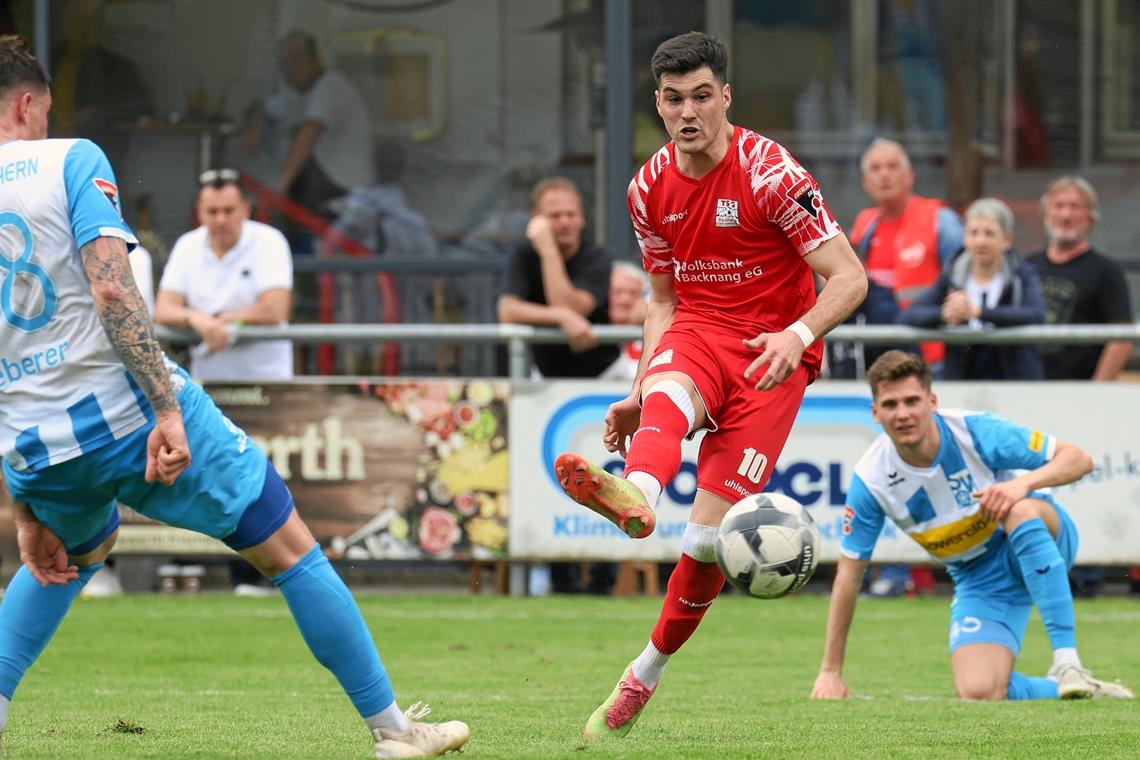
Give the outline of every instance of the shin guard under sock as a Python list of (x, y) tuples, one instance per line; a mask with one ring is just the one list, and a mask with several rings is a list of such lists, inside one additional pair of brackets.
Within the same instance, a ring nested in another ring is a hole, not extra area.
[(1053, 538), (1042, 520), (1037, 518), (1021, 523), (1009, 536), (1009, 541), (1017, 560), (1027, 589), (1041, 616), (1053, 649), (1076, 646), (1075, 631), (1075, 617), (1071, 592), (1065, 563)]
[(724, 576), (715, 562), (699, 562), (687, 554), (682, 554), (669, 580), (661, 614), (651, 636), (651, 641), (657, 650), (665, 654), (673, 654), (684, 644), (696, 629), (708, 608), (716, 598), (724, 584)]
[(0, 694), (10, 699), (27, 670), (43, 650), (60, 625), (74, 600), (93, 575), (103, 566), (103, 562), (79, 569), (79, 577), (65, 585), (52, 585), (45, 587), (35, 580), (26, 566), (21, 566), (6, 588), (0, 610)]
[(393, 690), (370, 633), (352, 595), (316, 544), (296, 565), (271, 580), (281, 591), (303, 637), (316, 659), (333, 673), (363, 719), (376, 715), (394, 702)]

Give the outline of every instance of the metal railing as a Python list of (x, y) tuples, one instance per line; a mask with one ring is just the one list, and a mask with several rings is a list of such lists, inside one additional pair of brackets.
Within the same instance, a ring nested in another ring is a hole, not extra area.
[[(518, 380), (528, 377), (530, 370), (529, 343), (567, 343), (567, 336), (558, 329), (508, 324), (312, 324), (283, 327), (243, 325), (234, 329), (236, 341), (289, 339), (300, 344), (344, 343), (429, 342), (506, 343), (509, 349), (509, 376)], [(827, 339), (868, 344), (911, 344), (923, 341), (938, 341), (951, 344), (1097, 344), (1109, 341), (1127, 341), (1140, 344), (1140, 322), (1128, 325), (1039, 325), (994, 329), (959, 327), (939, 329), (923, 329), (893, 325), (841, 325), (827, 335)], [(596, 325), (594, 329), (601, 344), (623, 343), (641, 338), (641, 327)], [(199, 339), (193, 332), (158, 326), (157, 331), (161, 339), (180, 344), (195, 342)]]

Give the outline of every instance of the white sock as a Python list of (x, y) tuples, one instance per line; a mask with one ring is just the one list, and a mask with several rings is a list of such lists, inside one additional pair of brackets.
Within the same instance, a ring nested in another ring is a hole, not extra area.
[(370, 731), (380, 729), (386, 733), (397, 735), (403, 733), (410, 729), (410, 724), (397, 702), (393, 701), (389, 706), (380, 712), (366, 718), (365, 721)]
[(719, 528), (715, 526), (711, 526), (688, 522), (682, 535), (681, 544), (681, 552), (702, 563), (712, 563), (716, 561), (715, 547)]
[(633, 661), (632, 670), (635, 677), (646, 686), (651, 689), (655, 688), (660, 680), (666, 665), (671, 655), (659, 652), (650, 641), (644, 651)]
[(662, 486), (660, 482), (651, 475), (645, 472), (635, 470), (627, 475), (627, 480), (635, 485), (642, 493), (645, 498), (647, 503), (651, 508), (655, 508), (662, 491)]
[(7, 697), (0, 695), (0, 732), (2, 732), (6, 729), (6, 725), (8, 717), (8, 713), (10, 701)]
[(1054, 650), (1053, 655), (1054, 659), (1053, 666), (1055, 668), (1062, 665), (1074, 665), (1079, 668), (1082, 667), (1076, 648), (1065, 647)]

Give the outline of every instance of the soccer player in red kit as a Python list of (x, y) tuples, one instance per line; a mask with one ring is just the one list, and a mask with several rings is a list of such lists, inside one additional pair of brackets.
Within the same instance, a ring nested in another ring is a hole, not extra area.
[[(664, 486), (680, 471), (682, 438), (705, 428), (698, 463), (698, 491), (681, 544), (682, 554), (668, 584), (664, 605), (647, 647), (626, 669), (611, 695), (590, 717), (584, 732), (587, 736), (625, 736), (658, 684), (667, 660), (691, 635), (724, 583), (713, 553), (717, 528), (733, 502), (762, 490), (789, 434), (807, 386), (819, 373), (823, 351), (819, 338), (841, 322), (862, 302), (867, 286), (864, 271), (812, 178), (781, 145), (726, 120), (732, 92), (725, 80), (728, 53), (716, 39), (697, 31), (662, 42), (651, 59), (657, 109), (672, 139), (643, 166), (628, 187), (629, 208), (651, 282), (651, 297), (644, 329), (644, 353), (630, 396), (610, 406), (605, 420), (604, 445), (626, 458), (625, 478), (612, 475), (575, 454), (560, 454), (555, 466), (565, 491), (575, 500), (611, 520), (634, 539), (650, 535), (655, 525), (653, 508)], [(826, 281), (817, 300), (814, 275)]]

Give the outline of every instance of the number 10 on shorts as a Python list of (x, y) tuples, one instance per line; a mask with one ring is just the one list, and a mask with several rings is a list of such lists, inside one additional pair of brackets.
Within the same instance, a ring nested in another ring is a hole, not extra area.
[(743, 455), (742, 460), (736, 473), (747, 478), (752, 482), (758, 484), (761, 480), (766, 468), (768, 461), (767, 456), (750, 447), (743, 450)]

